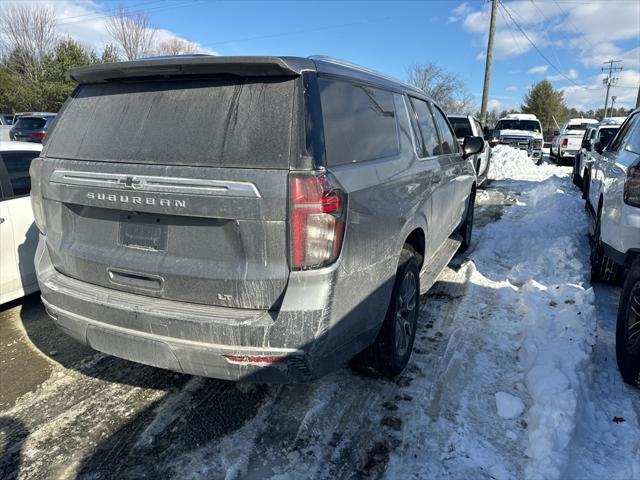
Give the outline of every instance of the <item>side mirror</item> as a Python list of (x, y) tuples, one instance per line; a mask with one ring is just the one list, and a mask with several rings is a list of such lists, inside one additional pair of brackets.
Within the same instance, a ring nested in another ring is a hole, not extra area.
[(581, 147), (588, 151), (592, 150), (591, 149), (591, 144), (590, 140), (586, 139), (583, 139), (582, 142)]
[(493, 130), (487, 127), (486, 126), (483, 130), (484, 139), (487, 140), (491, 140), (493, 136)]
[(599, 154), (602, 154), (604, 150), (605, 147), (601, 142), (597, 141), (599, 142), (595, 143), (594, 148)]
[(463, 144), (463, 158), (467, 158), (471, 156), (479, 153), (483, 151), (485, 143), (483, 137), (471, 136), (465, 136)]

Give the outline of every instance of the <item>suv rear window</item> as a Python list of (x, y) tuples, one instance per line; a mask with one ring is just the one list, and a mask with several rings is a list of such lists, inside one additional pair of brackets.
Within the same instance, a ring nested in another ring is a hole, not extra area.
[(393, 94), (388, 91), (348, 82), (319, 78), (318, 82), (322, 107), (326, 154), (328, 165), (338, 165), (387, 157), (398, 154), (399, 146)]
[(467, 118), (453, 117), (449, 117), (449, 120), (454, 130), (456, 137), (460, 139), (466, 136), (473, 136), (473, 134), (469, 120)]
[(45, 155), (51, 157), (99, 161), (201, 166), (247, 167), (262, 168), (289, 168), (289, 163), (294, 84), (294, 79), (225, 77), (221, 78), (167, 80), (126, 81), (81, 85), (71, 97), (50, 136)]
[(17, 122), (15, 126), (16, 129), (34, 130), (38, 130), (43, 128), (46, 123), (46, 119), (39, 117), (21, 117)]

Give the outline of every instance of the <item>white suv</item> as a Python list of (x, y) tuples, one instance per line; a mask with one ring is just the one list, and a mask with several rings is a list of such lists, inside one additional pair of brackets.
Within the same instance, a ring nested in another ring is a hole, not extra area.
[(603, 152), (600, 158), (592, 165), (587, 207), (593, 218), (591, 257), (592, 280), (614, 282), (624, 280), (624, 284), (618, 316), (617, 335), (617, 350), (618, 364), (626, 381), (640, 385), (640, 164), (640, 109), (636, 109), (628, 118)]
[(582, 188), (585, 200), (588, 194), (588, 190), (590, 171), (591, 166), (601, 155), (604, 149), (612, 139), (618, 130), (624, 118), (621, 121), (616, 119), (604, 119), (601, 123), (590, 125), (585, 132), (582, 141), (580, 150), (575, 158), (574, 167), (572, 178), (575, 185)]

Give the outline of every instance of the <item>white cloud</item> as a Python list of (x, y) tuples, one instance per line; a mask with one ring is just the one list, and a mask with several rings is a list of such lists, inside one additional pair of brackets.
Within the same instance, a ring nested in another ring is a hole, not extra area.
[[(41, 8), (46, 6), (52, 8), (56, 15), (57, 21), (57, 29), (59, 33), (70, 37), (86, 47), (100, 52), (104, 46), (112, 41), (106, 29), (107, 17), (115, 11), (115, 4), (107, 4), (109, 8), (105, 8), (92, 0), (44, 0), (42, 1), (27, 1), (19, 2), (30, 4)], [(165, 29), (157, 29), (156, 40), (160, 42), (175, 38), (185, 40), (196, 45), (202, 53), (216, 54), (216, 52), (204, 48), (198, 43), (190, 40), (181, 34)], [(141, 6), (139, 10), (145, 10)], [(154, 12), (150, 11), (151, 17)]]
[(511, 86), (506, 87), (506, 91), (513, 92), (515, 92), (519, 90), (519, 87), (513, 85)]
[(548, 71), (549, 65), (541, 65), (539, 66), (535, 66), (528, 69), (527, 73), (532, 74), (544, 74)]
[(473, 9), (468, 2), (464, 2), (452, 10), (448, 20), (450, 23), (454, 23), (460, 20), (473, 11)]
[[(514, 19), (524, 31), (530, 40), (549, 55), (558, 68), (565, 70), (565, 66), (560, 62), (556, 50), (561, 49), (569, 49), (572, 56), (586, 66), (600, 66), (601, 62), (610, 58), (622, 59), (626, 68), (640, 69), (640, 45), (627, 50), (620, 47), (616, 42), (638, 38), (640, 28), (640, 2), (621, 2), (613, 6), (606, 2), (594, 3), (535, 2), (531, 1), (502, 1), (496, 19), (496, 33), (494, 39), (494, 55), (495, 59), (514, 58), (532, 51), (533, 47), (514, 23)], [(450, 20), (460, 23), (463, 29), (473, 35), (471, 46), (477, 48), (476, 59), (485, 58), (490, 12), (490, 3), (485, 1), (480, 9), (466, 2), (452, 11)]]
[(550, 76), (547, 77), (547, 80), (552, 81), (568, 80), (567, 79), (573, 80), (577, 79), (579, 75), (578, 74), (576, 70), (572, 69), (569, 70), (562, 75), (561, 74)]
[[(583, 110), (599, 108), (603, 108), (606, 90), (602, 82), (602, 75), (597, 75), (590, 78), (588, 82), (582, 87), (573, 85), (561, 88), (568, 106)], [(635, 104), (638, 93), (638, 85), (640, 85), (640, 71), (636, 70), (624, 70), (618, 75), (619, 79), (617, 84), (611, 88), (611, 95), (616, 97), (616, 106), (623, 106), (626, 108), (632, 108)]]

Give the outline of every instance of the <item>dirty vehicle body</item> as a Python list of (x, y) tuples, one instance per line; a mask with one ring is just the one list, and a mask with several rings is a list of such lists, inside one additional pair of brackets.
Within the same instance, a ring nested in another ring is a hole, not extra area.
[[(463, 146), (465, 137), (470, 136), (484, 137), (482, 126), (479, 121), (471, 115), (453, 114), (449, 114), (448, 118), (453, 128), (460, 145)], [(483, 151), (475, 156), (474, 155), (473, 161), (476, 171), (478, 188), (485, 188), (487, 182), (489, 170), (491, 152), (491, 148), (488, 141), (485, 140)]]
[[(359, 67), (326, 58), (183, 56), (80, 68), (70, 74), (79, 85), (62, 110), (43, 151), (43, 158), (32, 164), (34, 214), (41, 234), (35, 264), (46, 310), (62, 330), (99, 351), (154, 366), (203, 376), (260, 382), (297, 382), (311, 380), (336, 368), (367, 347), (398, 354), (393, 375), (406, 365), (415, 333), (419, 287), (426, 290), (462, 243), (456, 229), (470, 236), (476, 173), (468, 156), (481, 150), (476, 138), (469, 139), (464, 159), (443, 113), (422, 91)], [(412, 272), (400, 286), (396, 271)], [(389, 331), (390, 311), (398, 321)]]

